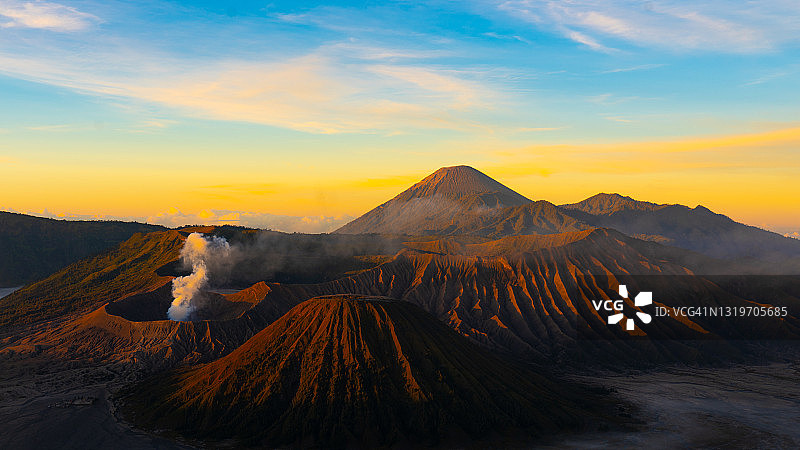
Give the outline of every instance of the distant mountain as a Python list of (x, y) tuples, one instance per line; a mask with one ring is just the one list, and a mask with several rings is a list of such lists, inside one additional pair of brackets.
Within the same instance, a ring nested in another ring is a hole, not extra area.
[(380, 233), (387, 234), (447, 234), (459, 229), (464, 222), (478, 218), (492, 216), (499, 210), (508, 207), (526, 205), (531, 201), (475, 169), (467, 166), (454, 166), (440, 169), (387, 202), (340, 228), (335, 232), (350, 234)]
[(18, 286), (43, 278), (72, 263), (87, 257), (100, 253), (129, 238), (136, 233), (164, 230), (164, 227), (132, 222), (108, 221), (76, 221), (48, 219), (21, 214), (0, 211), (0, 287)]
[(145, 428), (172, 429), (194, 438), (237, 439), (246, 446), (353, 447), (372, 448), (389, 445), (411, 446), (492, 438), (511, 430), (529, 438), (605, 422), (596, 411), (609, 401), (569, 383), (559, 384), (529, 369), (506, 362), (464, 338), (415, 305), (383, 297), (339, 295), (311, 299), (299, 305), (225, 357), (209, 364), (166, 374), (144, 383), (127, 397), (128, 418)]
[(775, 270), (785, 270), (787, 262), (800, 269), (800, 241), (787, 238), (778, 234), (736, 222), (724, 215), (715, 213), (702, 206), (691, 208), (681, 205), (657, 204), (639, 201), (616, 194), (599, 194), (578, 203), (561, 205), (564, 211), (578, 221), (597, 227), (613, 228), (631, 236), (693, 250), (715, 257), (767, 263), (780, 263), (782, 267), (771, 267)]
[(667, 206), (648, 202), (638, 201), (628, 197), (617, 194), (612, 194), (600, 193), (574, 204), (560, 205), (563, 208), (582, 211), (591, 215), (610, 214), (617, 212), (629, 210), (640, 211), (652, 211)]
[(800, 241), (754, 227), (741, 224), (701, 206), (694, 208), (640, 201), (617, 194), (598, 194), (577, 203), (557, 206), (543, 200), (533, 202), (471, 167), (455, 166), (440, 169), (397, 196), (339, 229), (335, 233), (362, 234), (368, 233), (447, 236), (468, 235), (494, 239), (515, 235), (563, 233), (580, 231), (598, 227), (616, 229), (630, 236), (699, 252), (717, 258), (733, 259), (766, 273), (800, 272)]

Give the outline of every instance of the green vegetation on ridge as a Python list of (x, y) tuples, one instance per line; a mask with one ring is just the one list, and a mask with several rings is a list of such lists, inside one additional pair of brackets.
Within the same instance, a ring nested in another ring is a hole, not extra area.
[(155, 272), (161, 267), (177, 259), (184, 240), (178, 231), (165, 231), (145, 234), (138, 233), (115, 248), (92, 258), (85, 259), (71, 265), (0, 300), (0, 334), (5, 334), (12, 327), (23, 326), (46, 320), (57, 319), (74, 312), (90, 310), (129, 294), (157, 287), (159, 281), (164, 279)]
[(164, 227), (133, 222), (107, 221), (82, 221), (56, 220), (0, 211), (0, 287), (8, 287), (17, 286), (41, 279), (74, 262), (104, 251), (129, 238), (136, 233), (164, 230)]

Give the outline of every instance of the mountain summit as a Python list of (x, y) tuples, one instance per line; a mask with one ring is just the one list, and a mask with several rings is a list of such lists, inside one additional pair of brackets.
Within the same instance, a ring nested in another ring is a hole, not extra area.
[(482, 205), (491, 207), (504, 206), (519, 206), (532, 201), (512, 190), (481, 172), (469, 166), (462, 165), (441, 168), (397, 196), (392, 200), (407, 201), (417, 198), (441, 197), (458, 201), (466, 200), (468, 204), (479, 198)]
[(441, 168), (387, 202), (377, 207), (339, 229), (337, 233), (357, 234), (370, 233), (407, 234), (417, 235), (424, 234), (451, 234), (458, 230), (462, 230), (464, 221), (469, 220), (472, 224), (475, 218), (494, 216), (497, 211), (510, 207), (517, 207), (533, 203), (529, 199), (512, 190), (481, 172), (469, 166), (454, 166)]
[(592, 215), (609, 214), (621, 211), (631, 210), (638, 211), (653, 211), (668, 205), (659, 205), (651, 202), (639, 201), (627, 196), (616, 194), (599, 193), (580, 202), (572, 204), (559, 205), (562, 208), (581, 211)]

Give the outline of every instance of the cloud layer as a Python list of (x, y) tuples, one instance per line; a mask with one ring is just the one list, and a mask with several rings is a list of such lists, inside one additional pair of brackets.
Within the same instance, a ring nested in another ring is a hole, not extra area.
[(100, 21), (96, 16), (83, 12), (71, 7), (56, 3), (41, 1), (31, 1), (1, 0), (0, 5), (0, 27), (7, 28), (17, 27), (28, 28), (44, 29), (62, 32), (73, 32), (83, 30)]
[(232, 225), (286, 232), (313, 233), (326, 233), (335, 230), (355, 218), (347, 215), (337, 216), (293, 216), (254, 212), (208, 209), (194, 213), (184, 213), (176, 208), (147, 217), (129, 216), (120, 216), (101, 214), (80, 214), (64, 212), (52, 212), (47, 209), (36, 211), (18, 211), (13, 208), (0, 206), (0, 211), (13, 212), (47, 218), (69, 220), (116, 220), (145, 222), (173, 228), (188, 225)]
[(486, 109), (496, 100), (497, 94), (479, 79), (481, 75), (465, 71), (448, 71), (425, 62), (425, 53), (404, 53), (398, 49), (369, 47), (349, 42), (322, 45), (301, 55), (268, 55), (246, 59), (229, 56), (198, 64), (185, 57), (176, 55), (131, 53), (129, 48), (112, 46), (49, 49), (45, 46), (18, 49), (14, 52), (5, 52), (0, 44), (0, 73), (41, 83), (64, 87), (88, 94), (161, 105), (187, 116), (208, 119), (256, 123), (307, 132), (327, 134), (356, 132), (385, 134), (414, 129), (470, 129), (474, 127), (471, 115)]
[(580, 1), (507, 0), (496, 4), (500, 10), (543, 29), (551, 29), (576, 42), (594, 50), (606, 52), (615, 51), (613, 42), (623, 42), (642, 47), (658, 47), (681, 51), (694, 50), (733, 52), (751, 52), (769, 49), (789, 41), (797, 41), (800, 36), (797, 17), (800, 12), (800, 3), (783, 0), (771, 0), (755, 2), (733, 2), (721, 0), (686, 2), (671, 0), (656, 0), (644, 2), (631, 0)]
[(163, 225), (169, 227), (198, 224), (205, 225), (233, 225), (287, 232), (316, 233), (325, 233), (337, 229), (354, 218), (349, 216), (293, 216), (251, 212), (223, 210), (206, 210), (195, 213), (184, 213), (173, 207), (168, 211), (151, 216), (145, 220), (149, 223)]

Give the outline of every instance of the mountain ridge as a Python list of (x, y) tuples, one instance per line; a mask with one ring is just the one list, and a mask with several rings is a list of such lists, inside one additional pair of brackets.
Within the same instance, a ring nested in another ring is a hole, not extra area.
[(725, 215), (717, 213), (702, 205), (693, 208), (678, 204), (658, 204), (636, 200), (616, 194), (599, 194), (580, 202), (561, 206), (566, 213), (581, 222), (596, 227), (612, 228), (634, 237), (658, 242), (703, 253), (714, 258), (730, 259), (765, 267), (771, 264), (779, 264), (784, 268), (800, 271), (800, 242), (770, 231), (737, 222)]
[(618, 211), (627, 210), (644, 210), (651, 211), (667, 205), (661, 205), (649, 202), (641, 201), (636, 200), (630, 197), (615, 193), (610, 194), (606, 193), (598, 193), (588, 198), (576, 203), (558, 205), (562, 208), (582, 211), (591, 215), (606, 214)]
[(452, 166), (438, 170), (395, 197), (340, 228), (334, 233), (355, 234), (379, 233), (418, 236), (442, 236), (471, 235), (494, 239), (515, 235), (575, 232), (597, 227), (616, 229), (629, 236), (700, 252), (715, 258), (731, 259), (756, 266), (768, 267), (772, 263), (800, 272), (800, 241), (736, 222), (701, 205), (692, 208), (676, 204), (657, 204), (618, 194), (599, 193), (579, 202), (557, 206), (545, 200), (532, 201), (469, 166)]
[(134, 421), (150, 428), (172, 428), (189, 435), (215, 439), (240, 438), (245, 445), (337, 447), (434, 444), (453, 439), (480, 439), (508, 429), (522, 430), (533, 437), (586, 426), (599, 418), (597, 403), (604, 399), (572, 385), (562, 386), (531, 370), (511, 364), (475, 345), (415, 305), (385, 297), (354, 295), (336, 295), (312, 298), (300, 304), (226, 356), (210, 364), (171, 373), (146, 382), (131, 392), (125, 409)]
[(0, 211), (0, 281), (0, 287), (9, 287), (23, 285), (43, 278), (75, 262), (107, 250), (140, 232), (162, 231), (166, 229), (162, 226), (122, 221), (77, 221), (52, 219), (11, 212)]

